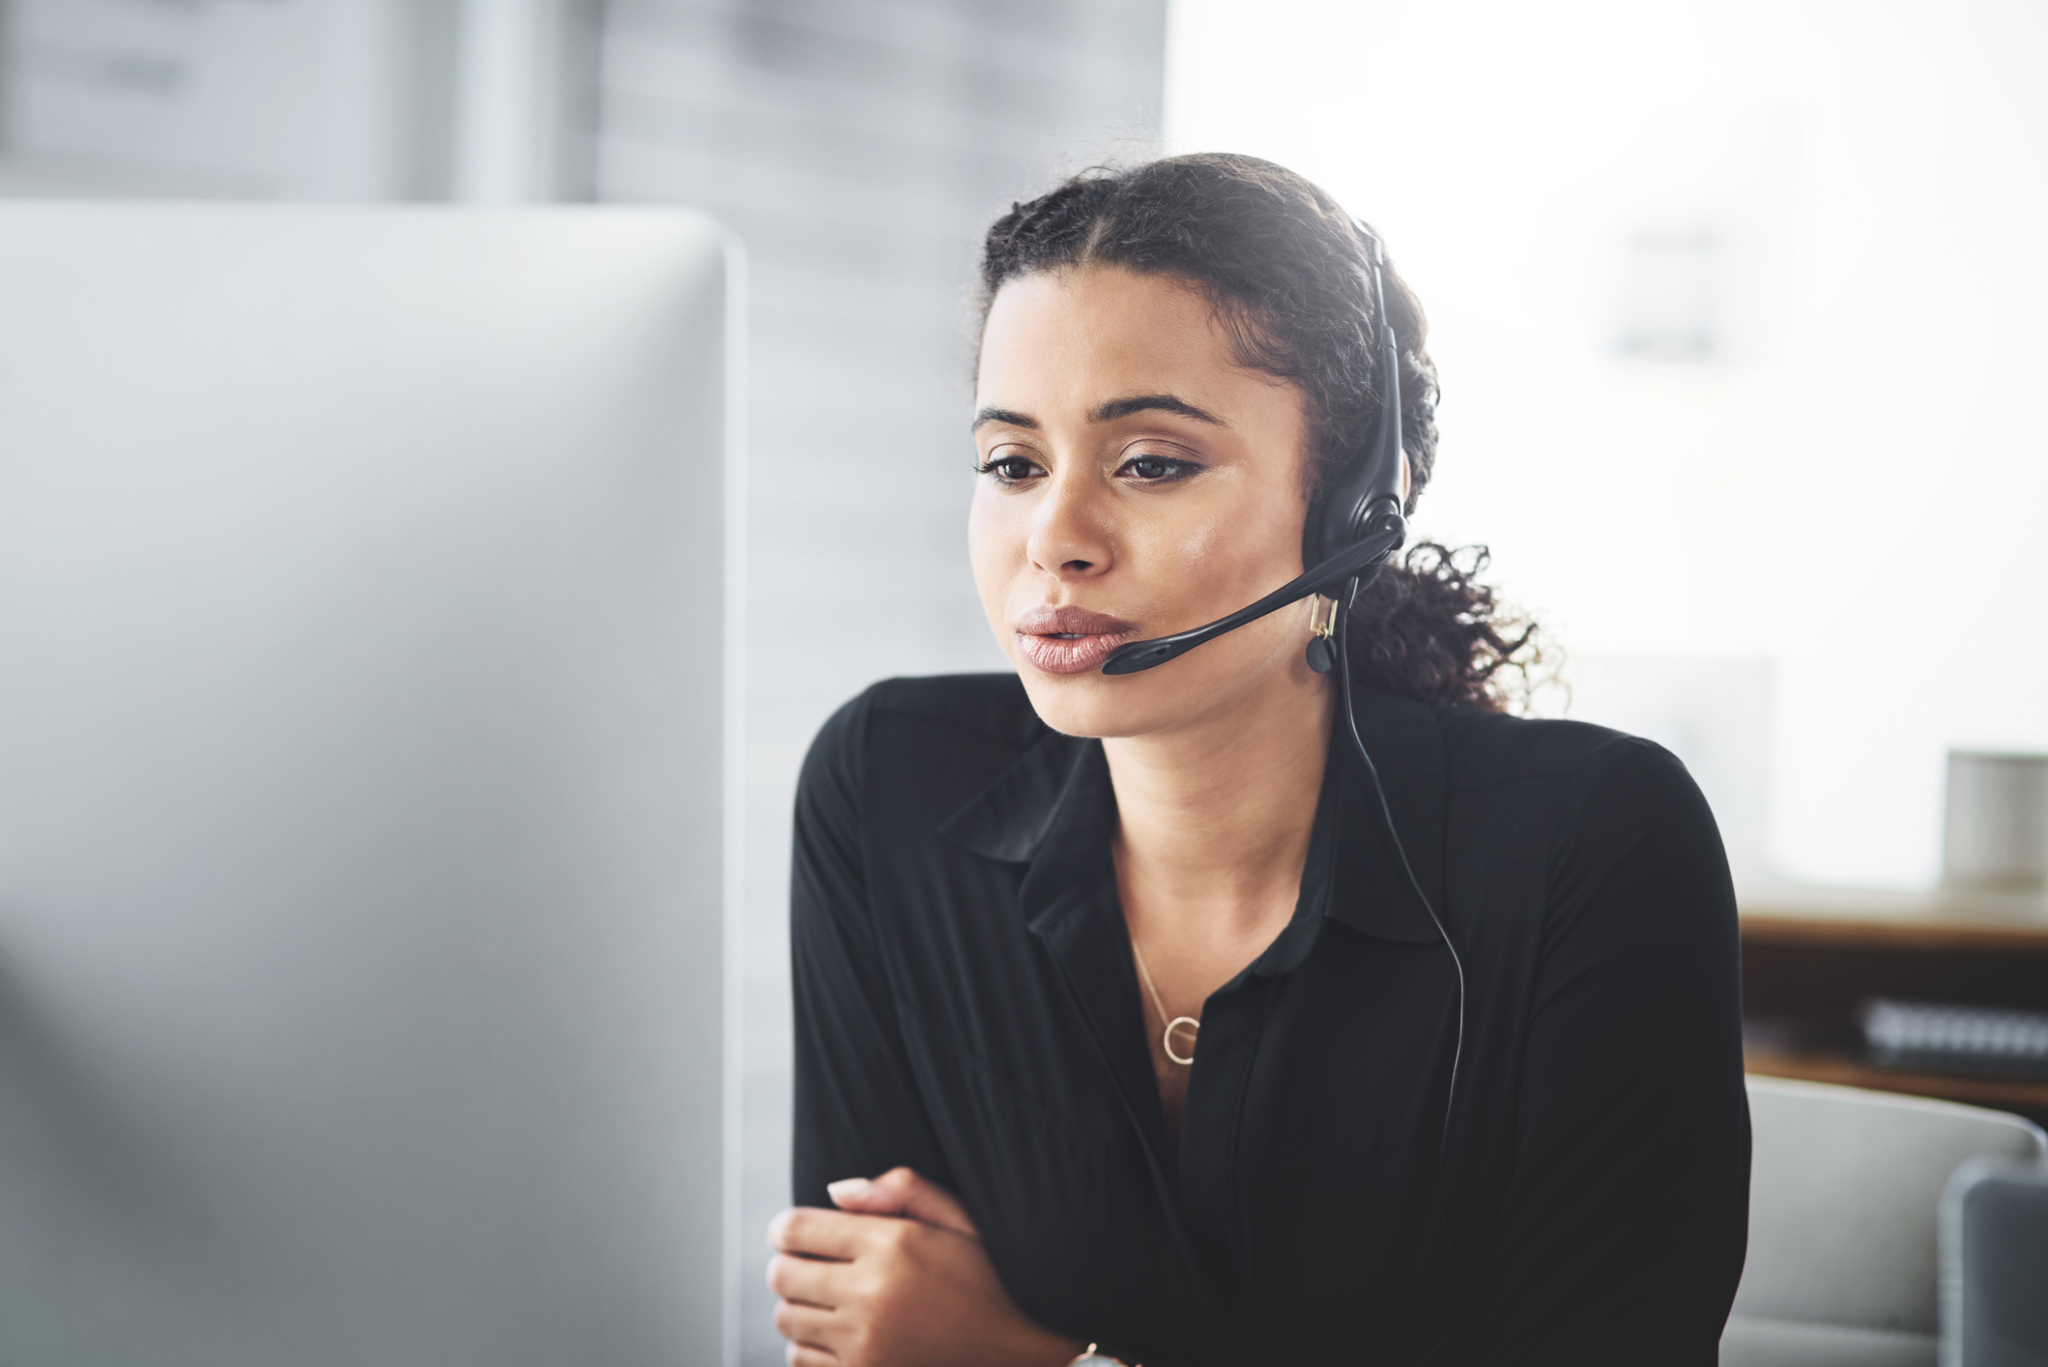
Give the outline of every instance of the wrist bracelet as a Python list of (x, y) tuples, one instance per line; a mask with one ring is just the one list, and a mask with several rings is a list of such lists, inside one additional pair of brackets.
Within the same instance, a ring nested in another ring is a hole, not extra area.
[(1142, 1364), (1124, 1364), (1120, 1359), (1097, 1352), (1098, 1344), (1090, 1343), (1084, 1352), (1071, 1360), (1067, 1367), (1142, 1367)]

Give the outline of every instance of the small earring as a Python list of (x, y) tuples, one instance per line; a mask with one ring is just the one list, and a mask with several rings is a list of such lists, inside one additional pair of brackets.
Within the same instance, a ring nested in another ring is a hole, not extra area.
[(1307, 661), (1312, 670), (1320, 674), (1328, 674), (1337, 664), (1336, 647), (1334, 639), (1337, 614), (1340, 609), (1336, 600), (1331, 599), (1326, 617), (1321, 611), (1322, 595), (1312, 593), (1309, 597), (1311, 637), (1307, 647)]

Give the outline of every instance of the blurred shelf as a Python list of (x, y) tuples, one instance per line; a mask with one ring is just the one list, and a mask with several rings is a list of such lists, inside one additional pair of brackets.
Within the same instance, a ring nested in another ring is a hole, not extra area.
[(1922, 1072), (1888, 1068), (1841, 1055), (1792, 1053), (1746, 1047), (1745, 1066), (1750, 1073), (1915, 1095), (2027, 1113), (2037, 1118), (2048, 1113), (2048, 1079)]
[(1890, 949), (2048, 953), (2048, 898), (2026, 895), (1940, 891), (1913, 892), (1780, 886), (1745, 889), (1737, 895), (1744, 943)]
[(1878, 997), (2048, 1011), (2048, 897), (1941, 891), (1914, 892), (1781, 886), (1752, 886), (1739, 891), (1746, 1065), (1754, 1073), (1917, 1095), (2014, 1111), (2048, 1122), (2048, 1079), (1987, 1073), (1956, 1073), (1884, 1066), (1866, 1057), (1857, 1015), (1865, 1002)]

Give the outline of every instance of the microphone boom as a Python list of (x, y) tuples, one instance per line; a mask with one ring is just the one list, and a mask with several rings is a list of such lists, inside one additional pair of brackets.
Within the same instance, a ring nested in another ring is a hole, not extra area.
[(1330, 586), (1373, 570), (1406, 540), (1406, 521), (1397, 511), (1376, 517), (1374, 530), (1343, 551), (1237, 612), (1202, 626), (1158, 638), (1127, 643), (1106, 656), (1100, 672), (1110, 675), (1134, 674), (1161, 665), (1206, 642)]

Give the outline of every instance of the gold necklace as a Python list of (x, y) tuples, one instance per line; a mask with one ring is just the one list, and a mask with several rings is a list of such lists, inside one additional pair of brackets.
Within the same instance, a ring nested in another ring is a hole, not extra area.
[[(1198, 1041), (1199, 1019), (1186, 1016), (1173, 1017), (1169, 1019), (1134, 933), (1130, 939), (1137, 966), (1161, 1020), (1166, 1021), (1162, 1036), (1162, 1047), (1167, 1058), (1176, 1065), (1189, 1066), (1194, 1060), (1193, 1051)], [(1175, 1052), (1172, 1041), (1176, 1030), (1184, 1025), (1193, 1037), (1189, 1054), (1184, 1058)]]

